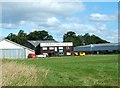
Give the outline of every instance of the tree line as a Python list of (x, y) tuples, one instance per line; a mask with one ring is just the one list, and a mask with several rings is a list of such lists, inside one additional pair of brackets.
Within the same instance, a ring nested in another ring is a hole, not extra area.
[[(28, 34), (26, 33), (22, 30), (21, 30), (17, 33), (19, 34), (15, 34), (11, 33), (5, 38), (8, 39), (19, 44), (24, 45), (24, 43), (28, 40), (55, 40), (52, 35), (51, 35), (46, 31), (45, 30), (39, 31), (35, 31), (31, 32)], [(87, 33), (84, 35), (76, 35), (76, 33), (72, 31), (70, 31), (66, 33), (63, 35), (63, 42), (73, 42), (73, 46), (77, 46), (84, 45), (93, 44), (106, 43), (110, 43), (107, 41), (102, 39), (95, 35), (91, 35), (88, 33)]]
[(78, 46), (82, 45), (80, 46), (85, 45), (93, 44), (106, 43), (111, 43), (107, 41), (102, 39), (99, 37), (93, 34), (94, 35), (89, 35), (91, 34), (87, 33), (84, 35), (76, 35), (76, 33), (71, 31), (67, 32), (67, 33), (63, 35), (63, 41), (66, 42), (73, 42), (73, 46)]

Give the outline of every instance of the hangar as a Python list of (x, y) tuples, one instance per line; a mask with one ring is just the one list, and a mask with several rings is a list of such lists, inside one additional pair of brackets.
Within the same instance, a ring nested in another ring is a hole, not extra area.
[(7, 58), (12, 58), (10, 59), (15, 58), (27, 58), (29, 53), (34, 53), (34, 50), (28, 48), (18, 44), (7, 39), (4, 39), (0, 41), (0, 59)]
[(111, 53), (116, 54), (120, 53), (120, 48), (119, 50), (120, 46), (119, 43), (106, 43), (104, 44), (93, 44), (82, 46), (80, 46), (74, 47), (74, 52), (85, 52), (89, 54), (93, 53), (94, 54), (113, 54)]

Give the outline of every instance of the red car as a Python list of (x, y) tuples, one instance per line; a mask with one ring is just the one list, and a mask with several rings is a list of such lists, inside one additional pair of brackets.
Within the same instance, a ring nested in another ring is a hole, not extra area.
[(28, 58), (35, 58), (36, 56), (36, 54), (32, 53), (28, 55)]

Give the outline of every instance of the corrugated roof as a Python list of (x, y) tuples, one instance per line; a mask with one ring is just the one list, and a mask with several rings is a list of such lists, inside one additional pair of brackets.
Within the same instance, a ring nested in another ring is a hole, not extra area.
[(36, 47), (38, 45), (41, 43), (57, 43), (57, 41), (53, 40), (47, 40), (43, 41), (39, 40), (36, 41), (30, 40), (27, 41), (32, 44), (32, 45)]
[(92, 48), (93, 51), (102, 50), (118, 50), (120, 46), (120, 44), (118, 43), (106, 43), (102, 44), (91, 44), (93, 45), (89, 44), (91, 45), (80, 46), (74, 47), (74, 51), (91, 51)]
[[(91, 44), (94, 46), (116, 46), (117, 45), (118, 46), (120, 44), (116, 43), (106, 43), (102, 44)], [(90, 46), (90, 45), (89, 44), (89, 46)]]

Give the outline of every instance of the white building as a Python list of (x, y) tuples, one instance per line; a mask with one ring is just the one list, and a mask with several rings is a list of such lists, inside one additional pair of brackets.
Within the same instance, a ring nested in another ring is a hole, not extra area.
[(0, 57), (1, 59), (4, 58), (2, 59), (7, 58), (12, 58), (10, 59), (15, 58), (27, 58), (28, 56), (28, 54), (33, 53), (35, 53), (34, 50), (28, 48), (18, 44), (9, 40), (5, 39), (4, 39), (0, 41)]

